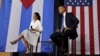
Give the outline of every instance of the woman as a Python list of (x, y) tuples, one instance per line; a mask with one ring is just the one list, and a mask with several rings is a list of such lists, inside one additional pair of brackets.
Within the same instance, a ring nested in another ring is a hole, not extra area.
[(22, 39), (24, 44), (27, 49), (26, 48), (26, 53), (27, 55), (30, 51), (29, 44), (33, 45), (33, 47), (36, 47), (37, 42), (41, 32), (42, 32), (43, 28), (42, 30), (42, 25), (40, 21), (40, 17), (39, 13), (35, 12), (33, 18), (33, 19), (30, 24), (29, 29), (28, 31), (27, 29), (22, 32), (19, 37), (19, 38), (13, 41), (11, 41), (11, 44), (15, 44), (20, 40)]

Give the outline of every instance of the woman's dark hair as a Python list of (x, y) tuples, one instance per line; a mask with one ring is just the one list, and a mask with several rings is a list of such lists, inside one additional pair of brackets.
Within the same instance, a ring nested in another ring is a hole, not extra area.
[(36, 19), (41, 20), (41, 18), (38, 12), (33, 13), (39, 18)]

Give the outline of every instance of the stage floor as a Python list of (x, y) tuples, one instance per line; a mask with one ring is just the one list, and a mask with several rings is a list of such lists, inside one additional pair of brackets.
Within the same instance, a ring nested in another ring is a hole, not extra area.
[[(13, 56), (63, 56), (65, 55), (61, 55), (49, 53), (36, 53), (38, 54), (34, 53), (27, 55), (24, 53), (13, 53)], [(100, 55), (75, 55), (71, 54), (68, 56), (100, 56)], [(66, 56), (67, 56), (67, 55), (66, 54)]]
[(11, 53), (9, 52), (0, 52), (0, 56), (11, 56)]
[[(38, 54), (34, 53), (28, 54), (26, 55), (25, 53), (19, 52), (14, 53), (6, 52), (0, 52), (0, 56), (62, 56), (64, 55), (60, 55), (51, 53), (36, 53)], [(100, 55), (74, 55), (70, 54), (69, 56), (100, 56)]]

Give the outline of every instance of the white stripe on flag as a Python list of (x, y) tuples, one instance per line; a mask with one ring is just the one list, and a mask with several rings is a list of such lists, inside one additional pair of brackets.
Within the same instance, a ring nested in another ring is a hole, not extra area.
[(84, 15), (85, 21), (85, 54), (90, 54), (90, 44), (89, 31), (89, 8), (88, 7), (84, 7), (84, 11), (85, 17)]
[[(69, 39), (69, 53), (71, 53), (72, 45), (72, 40)], [(72, 7), (70, 6), (67, 7), (67, 12), (72, 12)]]
[(2, 0), (0, 0), (0, 7), (1, 9)]
[[(39, 12), (39, 13), (41, 17), (41, 21), (42, 23), (43, 13), (43, 8), (44, 0), (36, 0), (32, 6), (32, 18), (33, 20), (33, 16), (34, 12)], [(41, 43), (39, 43), (38, 48), (38, 52), (42, 51), (41, 50)], [(40, 36), (40, 42), (41, 40), (42, 36), (41, 38)], [(42, 34), (41, 33), (41, 35), (42, 35)]]
[[(78, 38), (76, 38), (76, 54), (80, 54), (80, 47), (81, 49), (80, 43), (81, 45), (80, 38), (80, 24), (79, 22), (77, 30), (78, 34)], [(76, 16), (79, 20), (80, 22), (80, 7), (76, 7)]]
[(94, 28), (94, 44), (95, 46), (94, 47), (95, 51), (94, 49), (95, 53), (96, 54), (100, 54), (99, 49), (99, 41), (98, 28), (98, 21), (97, 8), (97, 0), (93, 0), (93, 16)]
[(11, 45), (10, 42), (11, 41), (15, 40), (18, 36), (19, 34), (20, 21), (21, 11), (22, 4), (21, 4), (20, 0), (12, 0), (12, 4), (10, 18), (9, 25), (7, 39), (6, 48), (6, 52), (16, 52), (17, 50), (18, 44), (14, 45)]
[(72, 12), (72, 6), (67, 6), (67, 10), (68, 8), (67, 12)]
[(33, 3), (32, 8), (32, 18), (33, 20), (33, 16), (34, 12), (39, 12), (41, 17), (41, 21), (43, 17), (43, 8), (44, 0), (37, 0)]

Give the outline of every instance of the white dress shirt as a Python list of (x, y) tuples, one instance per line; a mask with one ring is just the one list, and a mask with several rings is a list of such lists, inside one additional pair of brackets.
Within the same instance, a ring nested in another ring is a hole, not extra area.
[(66, 12), (64, 12), (63, 15), (63, 24), (62, 24), (64, 28), (68, 27), (66, 25)]

